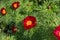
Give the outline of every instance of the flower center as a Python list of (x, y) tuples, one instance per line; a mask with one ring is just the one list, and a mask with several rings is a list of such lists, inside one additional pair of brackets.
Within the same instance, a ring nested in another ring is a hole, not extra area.
[(58, 34), (60, 37), (60, 32)]
[(17, 6), (17, 4), (14, 4), (15, 9)]
[(17, 28), (15, 28), (14, 31), (17, 31)]
[(32, 21), (27, 21), (26, 25), (27, 23), (27, 26), (32, 24)]
[(4, 10), (2, 10), (2, 13), (5, 14), (7, 12)]

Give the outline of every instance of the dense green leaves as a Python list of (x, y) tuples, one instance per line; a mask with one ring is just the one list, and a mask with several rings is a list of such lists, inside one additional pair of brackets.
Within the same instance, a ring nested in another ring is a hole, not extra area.
[[(10, 0), (8, 1), (8, 0), (1, 0), (1, 2), (0, 2), (0, 10), (2, 7), (5, 7), (7, 11), (7, 14), (3, 16), (3, 15), (1, 15), (1, 13), (0, 13), (0, 25), (4, 29), (6, 27), (6, 25), (10, 24), (10, 26), (13, 24), (11, 23), (13, 21), (17, 27), (18, 29), (17, 33), (14, 34), (12, 33), (12, 35), (10, 35), (10, 40), (56, 40), (56, 37), (54, 37), (54, 35), (53, 35), (53, 31), (55, 27), (60, 24), (60, 6), (59, 3), (60, 1), (59, 0), (53, 0), (53, 1), (49, 0), (47, 1), (47, 0), (43, 0), (43, 2), (42, 5), (38, 5), (38, 2), (37, 2), (38, 0), (31, 0), (30, 2), (29, 0), (18, 0), (20, 2), (20, 7), (18, 9), (14, 10), (11, 8), (11, 4), (17, 0)], [(37, 20), (37, 25), (35, 27), (29, 30), (25, 30), (23, 24), (22, 23), (24, 18), (29, 15), (35, 16)], [(6, 40), (6, 36), (7, 34), (4, 34), (3, 31), (2, 32), (0, 32), (0, 36), (2, 36), (0, 37), (1, 40)], [(49, 9), (47, 8), (49, 5), (50, 4), (51, 8)], [(37, 1), (35, 2), (35, 1)], [(50, 3), (51, 3), (51, 4)]]

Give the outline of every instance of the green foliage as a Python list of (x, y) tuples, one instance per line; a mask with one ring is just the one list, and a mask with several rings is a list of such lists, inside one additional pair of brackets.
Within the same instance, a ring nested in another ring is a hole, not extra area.
[[(4, 29), (6, 27), (7, 24), (11, 24), (11, 21), (15, 22), (16, 27), (17, 26), (18, 29), (18, 32), (14, 34), (10, 35), (10, 40), (56, 40), (56, 37), (53, 35), (53, 31), (55, 27), (60, 24), (60, 6), (59, 3), (60, 1), (59, 0), (52, 0), (52, 1), (51, 0), (43, 0), (43, 2), (42, 5), (38, 5), (38, 2), (37, 2), (38, 0), (31, 0), (30, 2), (29, 0), (1, 0), (1, 2), (0, 2), (0, 10), (2, 7), (5, 7), (7, 11), (7, 14), (3, 16), (3, 15), (1, 15), (1, 13), (0, 13), (0, 22), (1, 24), (0, 25)], [(25, 17), (29, 15), (35, 16), (37, 20), (37, 24), (36, 27), (29, 30), (24, 30), (24, 27), (23, 25), (22, 22)], [(13, 2), (18, 1), (20, 2), (20, 7), (18, 9), (14, 10), (11, 8), (11, 5)], [(2, 36), (0, 37), (1, 40), (4, 40), (7, 39), (5, 38), (6, 37), (6, 34), (3, 33), (3, 32), (2, 33), (0, 32), (0, 36)], [(47, 8), (49, 5), (50, 4), (51, 8), (49, 9)], [(29, 6), (26, 5), (29, 4)], [(51, 3), (51, 4), (50, 3)]]

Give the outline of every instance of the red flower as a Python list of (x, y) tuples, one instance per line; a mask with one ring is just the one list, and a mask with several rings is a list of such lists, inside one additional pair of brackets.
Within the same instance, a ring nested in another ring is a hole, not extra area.
[(59, 27), (58, 25), (54, 31), (54, 35), (59, 39), (60, 39), (60, 24)]
[(60, 38), (58, 39), (59, 40), (60, 40)]
[(36, 25), (36, 18), (33, 16), (27, 16), (23, 21), (24, 28), (27, 30), (27, 29), (31, 29), (32, 28)]
[(16, 26), (12, 26), (12, 31), (14, 34), (17, 30)]
[(1, 8), (1, 11), (0, 11), (2, 15), (5, 15), (7, 13), (5, 8)]
[(19, 7), (19, 3), (21, 2), (14, 2), (13, 4), (12, 2), (12, 7), (13, 9), (17, 9)]

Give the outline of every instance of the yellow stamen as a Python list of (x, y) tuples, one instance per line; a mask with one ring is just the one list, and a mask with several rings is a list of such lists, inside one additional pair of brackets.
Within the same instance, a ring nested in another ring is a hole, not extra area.
[(32, 24), (32, 21), (27, 21), (26, 25), (27, 23), (27, 26)]
[(6, 12), (6, 10), (2, 10), (2, 13), (5, 14)]
[(58, 34), (60, 37), (60, 32)]
[(15, 9), (17, 6), (17, 4), (14, 4)]

